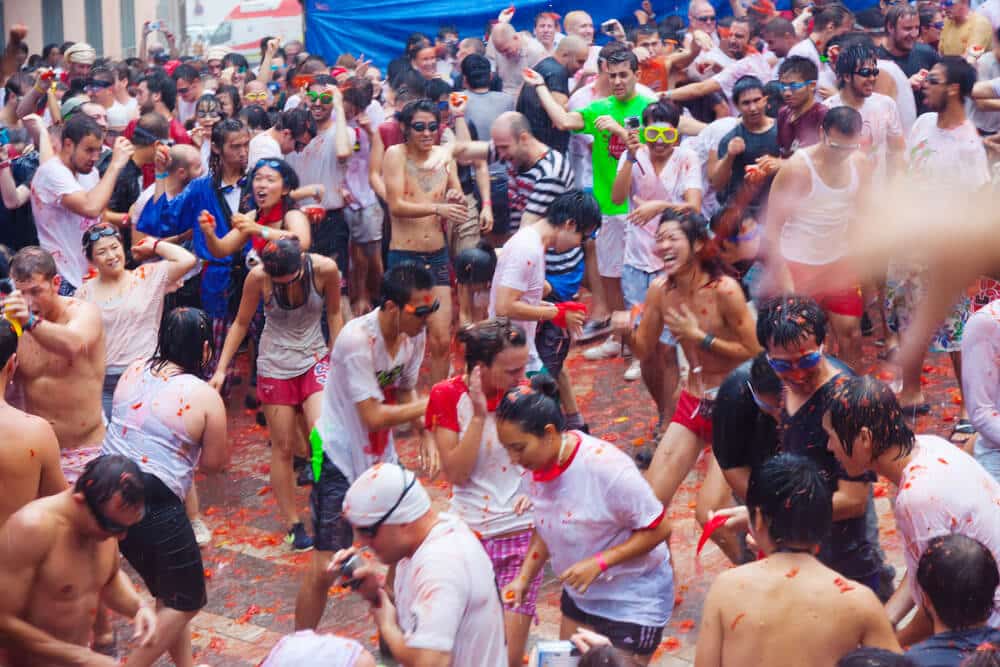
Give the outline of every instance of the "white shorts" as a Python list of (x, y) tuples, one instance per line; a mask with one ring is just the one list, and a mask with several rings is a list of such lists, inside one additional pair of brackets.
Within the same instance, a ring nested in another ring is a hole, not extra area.
[(350, 240), (355, 243), (369, 243), (381, 240), (383, 229), (383, 209), (378, 202), (360, 209), (344, 208), (344, 216), (350, 232)]
[(627, 213), (618, 215), (602, 215), (602, 224), (598, 232), (596, 242), (597, 259), (599, 275), (605, 278), (620, 278), (622, 274), (625, 244), (625, 232), (627, 223)]

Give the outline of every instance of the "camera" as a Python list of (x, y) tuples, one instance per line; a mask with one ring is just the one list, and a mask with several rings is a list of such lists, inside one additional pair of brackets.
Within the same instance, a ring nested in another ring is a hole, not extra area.
[(639, 117), (635, 116), (625, 118), (624, 123), (625, 129), (630, 130), (636, 130), (640, 129), (641, 125), (641, 121)]
[(600, 27), (602, 33), (608, 35), (612, 35), (615, 28), (618, 23), (616, 19), (610, 19), (603, 22)]
[(156, 20), (158, 21), (151, 21), (148, 26), (149, 32), (153, 32), (161, 30), (163, 26), (162, 21)]
[(342, 563), (339, 569), (340, 574), (346, 581), (346, 585), (356, 591), (362, 583), (360, 579), (354, 578), (354, 571), (363, 565), (363, 561), (359, 553), (355, 553), (348, 559)]

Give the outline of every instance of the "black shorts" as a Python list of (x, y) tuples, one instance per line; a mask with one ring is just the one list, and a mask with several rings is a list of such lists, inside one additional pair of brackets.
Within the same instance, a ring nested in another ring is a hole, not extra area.
[(146, 512), (143, 520), (130, 528), (125, 538), (119, 542), (120, 552), (139, 574), (152, 595), (169, 608), (184, 612), (198, 611), (205, 606), (207, 599), (203, 564), (200, 550), (182, 501), (156, 476), (144, 472)]
[(313, 483), (310, 495), (310, 505), (314, 527), (314, 549), (331, 552), (350, 547), (353, 542), (353, 529), (342, 514), (344, 500), (350, 484), (341, 471), (323, 454), (320, 478)]
[(342, 277), (342, 283), (346, 285), (346, 279), (349, 274), (349, 252), (350, 230), (342, 209), (331, 209), (327, 211), (321, 223), (311, 225), (311, 242), (310, 251), (335, 260)]
[(434, 286), (451, 286), (451, 271), (448, 247), (444, 247), (439, 250), (427, 253), (390, 249), (388, 253), (387, 269), (406, 263), (414, 263), (424, 267), (432, 274)]
[(548, 374), (557, 380), (571, 346), (571, 338), (567, 330), (557, 326), (550, 321), (541, 321), (537, 328), (535, 342), (538, 354)]
[(610, 639), (613, 646), (626, 652), (642, 656), (651, 655), (660, 644), (663, 632), (663, 627), (653, 627), (612, 620), (585, 612), (579, 609), (564, 589), (561, 596), (560, 606), (563, 616), (594, 629), (598, 633), (604, 635)]

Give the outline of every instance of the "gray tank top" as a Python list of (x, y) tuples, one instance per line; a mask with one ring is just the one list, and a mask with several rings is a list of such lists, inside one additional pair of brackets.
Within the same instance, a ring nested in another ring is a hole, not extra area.
[(292, 308), (283, 307), (276, 298), (273, 282), (270, 296), (264, 305), (265, 323), (259, 346), (257, 365), (258, 374), (263, 377), (277, 379), (291, 379), (303, 374), (328, 354), (328, 348), (322, 332), (321, 321), (324, 311), (324, 296), (315, 288), (311, 257), (307, 252), (304, 257), (302, 274), (300, 278), (307, 295), (302, 305)]

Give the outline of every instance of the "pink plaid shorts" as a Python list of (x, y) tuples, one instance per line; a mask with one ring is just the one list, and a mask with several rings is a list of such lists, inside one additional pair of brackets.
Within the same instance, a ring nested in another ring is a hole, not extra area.
[[(498, 586), (501, 590), (518, 576), (521, 567), (527, 555), (534, 530), (526, 530), (511, 535), (489, 538), (482, 538), (482, 543), (493, 565)], [(512, 607), (504, 602), (504, 610), (533, 617), (535, 616), (537, 600), (543, 573), (539, 571), (528, 587), (520, 606)]]
[(70, 486), (74, 485), (77, 479), (83, 474), (86, 464), (100, 454), (101, 450), (101, 445), (94, 446), (84, 446), (73, 449), (63, 450), (60, 451), (61, 466), (65, 477)]

